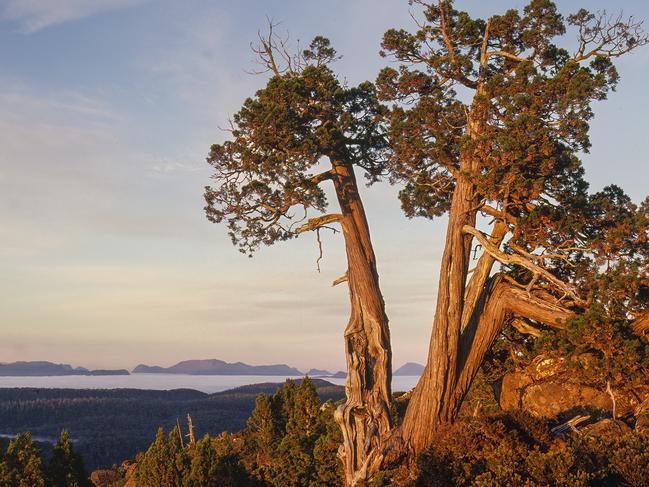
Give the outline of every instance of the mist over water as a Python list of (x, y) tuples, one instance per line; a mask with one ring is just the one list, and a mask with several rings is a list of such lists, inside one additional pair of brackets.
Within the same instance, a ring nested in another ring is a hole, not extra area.
[[(283, 383), (287, 378), (298, 379), (302, 377), (297, 377), (237, 375), (227, 376), (204, 375), (164, 374), (150, 374), (137, 373), (126, 376), (119, 375), (111, 376), (57, 376), (23, 377), (6, 376), (0, 377), (0, 388), (28, 388), (97, 389), (111, 389), (120, 388), (154, 390), (192, 389), (207, 393), (214, 393), (245, 385), (261, 383)], [(415, 386), (420, 377), (414, 376), (395, 376), (392, 382), (393, 391), (407, 391)], [(324, 378), (324, 380), (339, 385), (344, 385), (345, 379), (331, 378)]]

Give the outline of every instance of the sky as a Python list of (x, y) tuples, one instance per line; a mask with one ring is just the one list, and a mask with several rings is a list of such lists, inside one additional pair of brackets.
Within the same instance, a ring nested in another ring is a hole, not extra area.
[[(133, 367), (139, 363), (169, 365), (184, 359), (211, 358), (255, 364), (284, 363), (304, 369), (314, 367), (338, 370), (344, 367), (342, 336), (349, 310), (346, 286), (331, 287), (331, 282), (346, 270), (340, 236), (326, 236), (321, 272), (316, 271), (317, 246), (311, 234), (261, 250), (251, 260), (235, 250), (223, 226), (213, 225), (204, 217), (202, 192), (212, 173), (204, 160), (211, 144), (223, 141), (228, 117), (267, 80), (265, 76), (248, 74), (256, 67), (250, 45), (269, 16), (303, 43), (320, 34), (329, 37), (342, 57), (334, 69), (351, 84), (371, 79), (389, 62), (378, 55), (382, 33), (393, 26), (414, 29), (407, 0), (332, 0), (327, 2), (242, 0), (0, 0), (0, 361), (47, 360), (91, 367)], [(383, 183), (363, 190), (390, 322), (395, 366), (411, 361), (424, 362), (428, 346), (445, 221), (408, 220), (401, 215), (395, 189)], [(649, 104), (649, 47), (618, 60), (622, 81), (607, 101), (596, 104), (592, 132), (593, 147), (583, 159), (593, 192), (610, 183), (620, 184), (637, 203), (647, 196), (649, 133), (646, 115)], [(457, 5), (480, 17), (525, 5), (519, 0), (458, 0)], [(649, 20), (649, 3), (642, 0), (620, 0), (614, 8)], [(608, 6), (606, 0), (559, 0), (559, 9), (567, 15), (585, 4), (591, 11)]]

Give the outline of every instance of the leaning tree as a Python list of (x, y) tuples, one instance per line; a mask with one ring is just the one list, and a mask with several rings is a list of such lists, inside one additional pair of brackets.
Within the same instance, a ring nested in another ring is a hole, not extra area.
[[(482, 21), (454, 8), (452, 1), (441, 0), (434, 4), (413, 1), (424, 9), (416, 33), (390, 29), (382, 40), (383, 55), (395, 58), (400, 66), (382, 70), (377, 82), (381, 98), (390, 104), (389, 139), (393, 153), (388, 166), (394, 181), (404, 184), (400, 196), (405, 215), (431, 217), (449, 215), (439, 277), (437, 300), (426, 368), (413, 392), (402, 424), (393, 434), (394, 443), (418, 453), (431, 445), (437, 424), (454, 420), (475, 376), (503, 326), (510, 323), (524, 331), (545, 326), (563, 328), (572, 316), (590, 307), (595, 295), (583, 293), (578, 281), (601, 270), (605, 248), (591, 243), (604, 242), (614, 234), (601, 209), (610, 196), (603, 192), (599, 202), (588, 196), (578, 155), (589, 150), (588, 123), (593, 116), (591, 102), (604, 99), (619, 79), (612, 60), (648, 42), (639, 25), (633, 20), (581, 11), (564, 19), (550, 0), (534, 0), (520, 12), (513, 9)], [(635, 216), (633, 228), (625, 230), (639, 252), (646, 239), (646, 221)], [(577, 34), (572, 52), (554, 42), (569, 30)]]
[[(390, 336), (369, 229), (355, 174), (358, 169), (372, 181), (384, 170), (386, 142), (382, 121), (385, 110), (378, 101), (373, 84), (366, 82), (351, 88), (339, 81), (328, 65), (337, 58), (327, 39), (316, 37), (307, 50), (294, 54), (287, 52), (285, 40), (274, 35), (271, 24), (269, 36), (260, 37), (260, 44), (255, 48), (263, 66), (271, 75), (266, 86), (246, 101), (232, 120), (229, 141), (212, 146), (208, 159), (214, 170), (214, 186), (205, 189), (207, 217), (214, 222), (226, 221), (232, 241), (242, 252), (250, 254), (262, 244), (268, 245), (292, 238), (306, 231), (319, 232), (323, 228), (339, 225), (344, 238), (347, 260), (347, 272), (333, 283), (348, 282), (352, 313), (344, 332), (347, 367), (346, 401), (335, 413), (343, 432), (344, 444), (340, 452), (350, 484), (377, 468), (380, 461), (381, 442), (390, 429), (391, 365)], [(326, 213), (327, 201), (323, 187), (331, 183), (338, 203), (340, 213)]]

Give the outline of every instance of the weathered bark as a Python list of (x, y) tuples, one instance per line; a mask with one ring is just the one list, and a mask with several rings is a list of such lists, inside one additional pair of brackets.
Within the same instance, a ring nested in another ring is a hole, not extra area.
[(447, 235), (441, 265), (436, 308), (426, 367), (414, 391), (401, 428), (401, 437), (409, 447), (418, 453), (430, 445), (435, 424), (451, 421), (454, 413), (453, 401), (458, 374), (458, 351), (461, 328), (465, 286), (471, 247), (471, 237), (464, 234), (461, 229), (466, 225), (475, 225), (475, 194), (471, 182), (459, 177), (453, 197), (447, 230)]
[(337, 409), (335, 417), (343, 432), (343, 443), (338, 453), (344, 465), (346, 486), (363, 485), (369, 476), (377, 470), (382, 461), (382, 443), (392, 425), (390, 413), (391, 381), (391, 351), (388, 321), (380, 288), (375, 258), (366, 217), (359, 193), (352, 166), (341, 161), (332, 161), (334, 174), (333, 181), (340, 206), (342, 217), (340, 221), (344, 237), (348, 264), (347, 278), (351, 305), (351, 315), (344, 334), (347, 366), (346, 393), (346, 402)]

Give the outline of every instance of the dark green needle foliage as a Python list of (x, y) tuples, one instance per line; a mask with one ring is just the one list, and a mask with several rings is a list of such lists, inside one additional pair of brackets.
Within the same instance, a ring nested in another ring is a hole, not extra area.
[(270, 46), (262, 53), (272, 75), (266, 86), (244, 102), (240, 111), (233, 116), (229, 140), (212, 146), (208, 159), (215, 171), (213, 178), (216, 185), (205, 189), (207, 218), (214, 222), (226, 221), (232, 241), (244, 253), (251, 254), (262, 244), (267, 245), (296, 236), (296, 227), (308, 217), (325, 211), (327, 204), (324, 190), (318, 185), (331, 176), (318, 176), (323, 158), (343, 160), (361, 168), (369, 178), (376, 178), (383, 169), (386, 145), (381, 128), (382, 107), (378, 102), (373, 84), (366, 82), (354, 87), (348, 87), (338, 79), (329, 66), (337, 57), (327, 38), (316, 37), (307, 49), (294, 58), (288, 57), (288, 65), (283, 69), (277, 68), (281, 58), (275, 46)]
[(47, 487), (91, 487), (91, 483), (85, 470), (82, 457), (75, 451), (69, 434), (66, 430), (62, 430), (58, 440), (54, 448), (53, 455), (47, 466)]
[[(378, 77), (381, 98), (391, 103), (390, 138), (394, 154), (390, 168), (394, 179), (404, 183), (401, 199), (406, 214), (433, 217), (446, 212), (459, 172), (477, 185), (481, 201), (506, 206), (507, 213), (525, 221), (526, 225), (518, 224), (523, 237), (538, 241), (552, 231), (572, 223), (565, 211), (558, 215), (556, 209), (583, 204), (586, 187), (577, 154), (590, 148), (588, 132), (592, 101), (604, 99), (609, 91), (615, 87), (619, 77), (611, 59), (647, 42), (646, 37), (636, 37), (638, 25), (616, 22), (608, 44), (596, 26), (597, 18), (583, 10), (565, 19), (550, 0), (534, 0), (520, 12), (514, 9), (486, 20), (472, 18), (469, 14), (455, 9), (452, 0), (429, 5), (422, 2), (424, 19), (418, 31), (390, 30), (385, 34), (382, 45), (383, 54), (400, 62), (399, 68), (385, 68)], [(590, 41), (580, 45), (572, 54), (558, 43), (567, 28), (582, 30)], [(471, 172), (460, 169), (461, 159), (473, 162)], [(535, 235), (541, 228), (546, 228), (546, 235)]]

